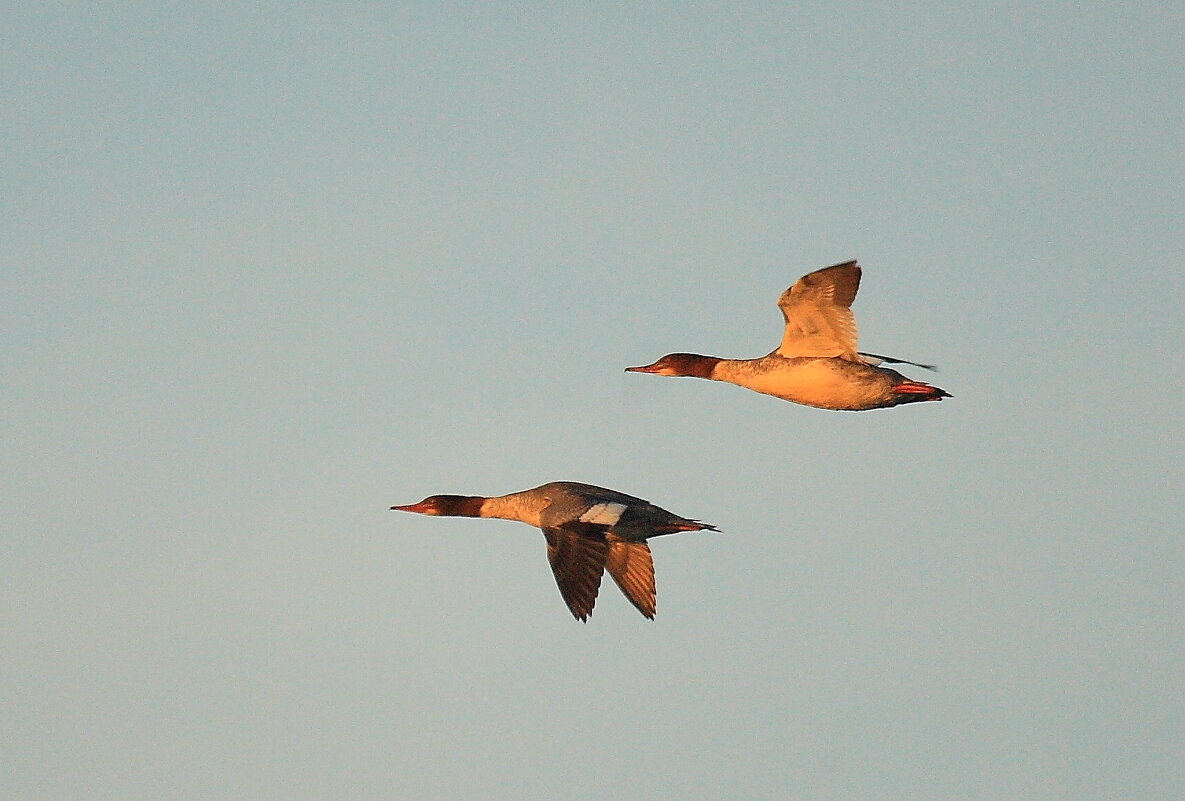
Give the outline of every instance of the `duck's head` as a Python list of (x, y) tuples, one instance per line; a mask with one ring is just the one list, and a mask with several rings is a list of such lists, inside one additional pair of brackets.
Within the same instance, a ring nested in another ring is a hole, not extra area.
[(665, 355), (650, 365), (625, 368), (627, 372), (638, 372), (669, 376), (687, 376), (709, 378), (714, 367), (720, 360), (714, 357), (688, 353), (674, 353)]
[(455, 495), (432, 495), (415, 504), (391, 506), (391, 510), (403, 511), (436, 516), (478, 516), (483, 498)]

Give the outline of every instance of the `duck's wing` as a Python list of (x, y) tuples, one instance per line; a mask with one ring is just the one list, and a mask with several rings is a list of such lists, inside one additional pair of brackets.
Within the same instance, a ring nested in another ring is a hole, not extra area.
[(547, 543), (547, 554), (560, 593), (571, 612), (578, 620), (585, 621), (592, 613), (604, 570), (609, 546), (602, 531), (584, 527), (558, 526), (544, 526), (543, 530)]
[(645, 541), (636, 542), (621, 539), (609, 533), (606, 537), (608, 548), (605, 563), (605, 568), (613, 578), (623, 593), (646, 618), (654, 619), (656, 611), (656, 595), (654, 571), (651, 552)]
[(814, 271), (804, 276), (782, 294), (778, 302), (785, 319), (785, 329), (781, 343), (775, 353), (788, 358), (809, 356), (840, 357), (856, 362), (862, 361), (856, 351), (857, 327), (850, 306), (856, 297), (862, 272), (855, 260)]

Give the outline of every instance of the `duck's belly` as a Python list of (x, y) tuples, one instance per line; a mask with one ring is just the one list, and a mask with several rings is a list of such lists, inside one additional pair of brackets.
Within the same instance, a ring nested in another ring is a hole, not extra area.
[(890, 389), (885, 385), (892, 382), (877, 368), (865, 365), (858, 365), (839, 358), (811, 358), (807, 359), (792, 359), (764, 360), (754, 365), (752, 370), (741, 372), (731, 379), (739, 385), (754, 391), (813, 407), (835, 410), (866, 410), (884, 405), (884, 395)]

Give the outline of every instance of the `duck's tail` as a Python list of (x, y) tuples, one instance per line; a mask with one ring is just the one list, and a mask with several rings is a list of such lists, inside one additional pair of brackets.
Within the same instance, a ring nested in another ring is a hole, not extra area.
[(894, 386), (892, 391), (902, 397), (897, 403), (907, 403), (925, 401), (940, 401), (946, 397), (953, 397), (951, 394), (940, 388), (921, 382), (907, 380)]

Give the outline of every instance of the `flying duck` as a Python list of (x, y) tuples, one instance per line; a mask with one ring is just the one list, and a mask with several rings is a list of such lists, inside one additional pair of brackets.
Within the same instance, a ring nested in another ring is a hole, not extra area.
[(688, 376), (730, 383), (792, 402), (824, 409), (860, 411), (923, 401), (938, 401), (952, 395), (937, 387), (909, 379), (894, 369), (878, 366), (885, 363), (906, 364), (933, 370), (934, 366), (856, 351), (857, 327), (850, 307), (857, 294), (862, 270), (855, 260), (820, 269), (802, 277), (780, 296), (778, 303), (786, 322), (781, 344), (768, 355), (753, 359), (730, 359), (686, 353), (671, 353), (646, 366), (628, 367), (626, 371), (671, 376)]
[(687, 531), (718, 530), (715, 526), (679, 516), (632, 495), (583, 483), (561, 481), (548, 483), (536, 488), (500, 496), (432, 495), (417, 503), (390, 507), (394, 510), (439, 516), (486, 517), (520, 521), (542, 529), (547, 542), (547, 553), (560, 593), (575, 618), (583, 622), (592, 614), (603, 572), (608, 571), (627, 598), (646, 618), (653, 619), (657, 610), (653, 563), (647, 540), (656, 536)]

